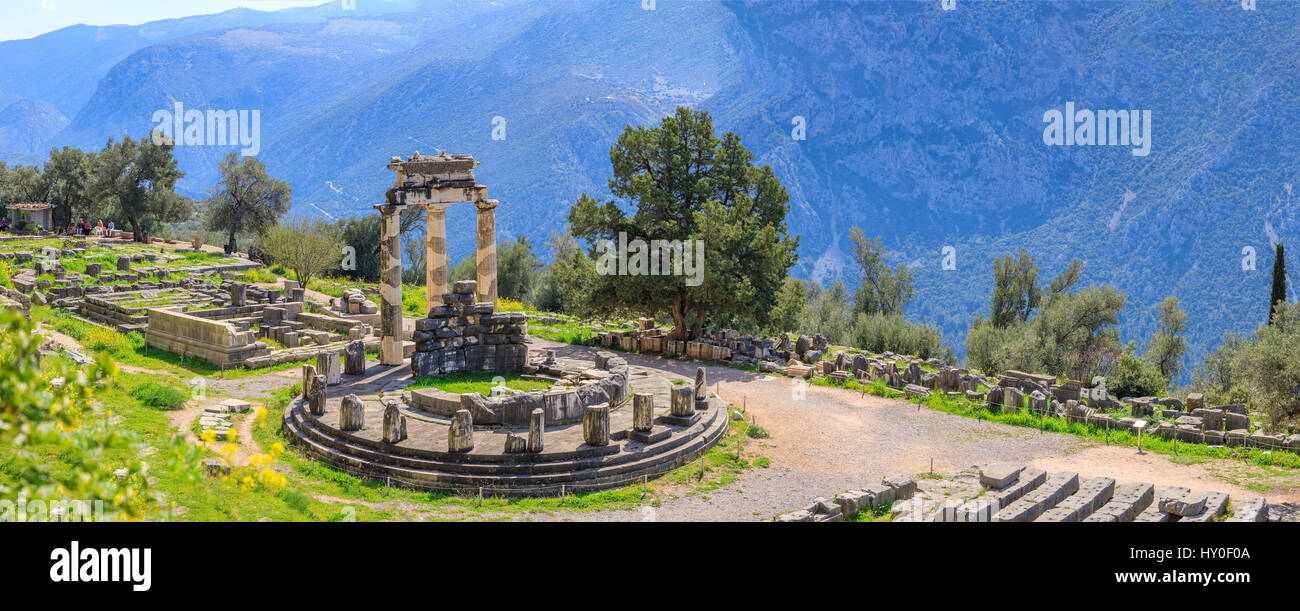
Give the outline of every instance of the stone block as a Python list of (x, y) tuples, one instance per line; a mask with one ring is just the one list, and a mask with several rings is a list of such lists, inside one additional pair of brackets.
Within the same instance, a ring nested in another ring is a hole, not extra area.
[(1267, 503), (1263, 497), (1254, 497), (1239, 503), (1234, 503), (1233, 515), (1229, 517), (1226, 521), (1231, 522), (1267, 522), (1268, 516)]
[(895, 500), (902, 500), (909, 499), (914, 495), (917, 490), (917, 483), (911, 478), (903, 474), (891, 474), (882, 479), (882, 484), (894, 489), (894, 494)]
[(1206, 507), (1207, 498), (1204, 493), (1194, 493), (1187, 488), (1171, 487), (1161, 491), (1158, 496), (1158, 509), (1163, 512), (1178, 516), (1187, 516), (1197, 514)]
[(997, 464), (987, 465), (979, 468), (980, 484), (988, 488), (1000, 489), (1005, 487), (1018, 479), (1021, 472), (1024, 468), (1024, 466), (1007, 463), (1001, 463)]
[(1182, 518), (1179, 522), (1212, 522), (1224, 515), (1227, 509), (1229, 499), (1226, 493), (1212, 491), (1205, 494), (1205, 504), (1202, 510)]
[(1241, 429), (1250, 429), (1250, 420), (1249, 416), (1232, 412), (1226, 412), (1224, 415), (1225, 421), (1225, 425), (1228, 430)]
[(1192, 416), (1196, 416), (1201, 418), (1204, 430), (1209, 431), (1223, 431), (1225, 423), (1223, 410), (1215, 409), (1211, 409), (1199, 408), (1190, 412)]

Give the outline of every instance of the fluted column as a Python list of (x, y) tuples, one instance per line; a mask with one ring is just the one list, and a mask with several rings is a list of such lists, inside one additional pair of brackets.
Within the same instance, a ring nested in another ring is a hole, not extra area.
[(475, 202), (477, 209), (477, 250), (476, 254), (477, 272), (477, 301), (495, 304), (498, 297), (495, 220), (495, 209), (498, 204), (498, 200), (486, 200), (479, 202)]
[(401, 365), (403, 361), (402, 304), (401, 292), (402, 272), (402, 263), (400, 237), (400, 211), (406, 207), (402, 205), (383, 204), (374, 206), (381, 214), (381, 245), (380, 262), (381, 268), (380, 291), (381, 300), (380, 313), (381, 338), (380, 353), (380, 363), (389, 366)]
[(441, 303), (441, 296), (447, 292), (447, 266), (445, 206), (435, 205), (426, 206), (427, 212), (426, 251), (426, 303), (431, 306)]

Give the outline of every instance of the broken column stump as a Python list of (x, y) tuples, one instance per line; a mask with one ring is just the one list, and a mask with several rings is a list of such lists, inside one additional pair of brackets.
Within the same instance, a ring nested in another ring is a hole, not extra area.
[(583, 417), (583, 428), (584, 442), (590, 446), (604, 446), (608, 445), (610, 438), (609, 404), (586, 406)]
[(643, 432), (648, 432), (653, 428), (654, 412), (653, 395), (646, 393), (637, 393), (633, 395), (633, 430)]
[(504, 448), (505, 453), (523, 453), (527, 451), (527, 438), (512, 433), (508, 433)]
[(474, 448), (472, 416), (469, 410), (462, 409), (457, 411), (453, 417), (448, 433), (448, 452), (468, 452)]
[(366, 371), (364, 342), (360, 341), (354, 341), (347, 344), (344, 350), (344, 360), (343, 365), (344, 373), (351, 375), (362, 375)]
[(308, 390), (305, 395), (308, 401), (309, 409), (311, 414), (318, 417), (323, 416), (325, 412), (326, 394), (326, 384), (323, 376), (317, 374), (313, 378)]
[(694, 391), (694, 408), (699, 410), (708, 409), (706, 373), (704, 367), (698, 367), (695, 378)]
[(673, 386), (670, 391), (671, 402), (670, 405), (670, 411), (671, 415), (679, 417), (688, 417), (694, 413), (694, 392), (691, 386), (682, 384)]
[(341, 404), (339, 415), (339, 428), (344, 431), (356, 431), (364, 428), (364, 406), (359, 398), (353, 394), (349, 394), (344, 397)]
[(337, 352), (320, 352), (317, 356), (317, 368), (321, 376), (325, 378), (326, 384), (331, 386), (340, 384), (341, 378), (341, 363)]
[(312, 383), (317, 375), (317, 369), (312, 365), (308, 364), (304, 364), (302, 370), (302, 393), (306, 397)]
[(383, 440), (388, 443), (397, 443), (407, 438), (407, 423), (406, 418), (401, 412), (397, 403), (391, 403), (384, 409), (383, 422)]
[(544, 432), (545, 414), (544, 410), (540, 408), (535, 408), (530, 414), (528, 440), (527, 448), (529, 452), (538, 453), (542, 452), (544, 448)]

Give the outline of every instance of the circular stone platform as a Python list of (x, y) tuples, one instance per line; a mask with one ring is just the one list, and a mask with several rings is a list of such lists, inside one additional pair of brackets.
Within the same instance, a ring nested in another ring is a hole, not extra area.
[[(301, 395), (286, 408), (282, 427), (292, 441), (310, 455), (347, 472), (409, 487), (472, 494), (547, 496), (612, 488), (639, 483), (696, 459), (721, 439), (728, 427), (727, 407), (720, 399), (710, 397), (707, 409), (700, 409), (691, 423), (669, 416), (669, 379), (627, 366), (624, 360), (612, 354), (600, 356), (605, 370), (623, 371), (628, 383), (622, 397), (615, 396), (610, 409), (610, 444), (596, 447), (584, 444), (581, 418), (556, 418), (551, 406), (560, 405), (560, 414), (573, 411), (566, 406), (581, 389), (556, 387), (548, 391), (515, 395), (510, 399), (527, 397), (547, 412), (543, 452), (505, 452), (507, 436), (528, 437), (528, 427), (508, 424), (474, 425), (474, 447), (468, 452), (448, 452), (448, 437), (452, 417), (409, 405), (400, 392), (411, 380), (409, 367), (385, 367), (370, 363), (364, 375), (343, 375), (340, 384), (327, 387), (324, 415), (313, 416)], [(632, 425), (632, 394), (652, 394), (657, 418), (647, 444), (633, 439), (627, 434)], [(364, 409), (364, 427), (347, 433), (339, 429), (341, 399), (351, 393), (361, 399)], [(394, 404), (406, 420), (407, 439), (391, 444), (383, 440), (383, 417), (387, 405)], [(584, 380), (593, 378), (594, 362), (562, 358), (559, 364), (566, 371), (578, 371)]]

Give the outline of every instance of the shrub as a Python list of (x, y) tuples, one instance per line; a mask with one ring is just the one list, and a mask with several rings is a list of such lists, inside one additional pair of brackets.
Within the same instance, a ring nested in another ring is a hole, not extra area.
[[(87, 348), (93, 352), (107, 352), (117, 357), (122, 358), (143, 348), (145, 342), (143, 337), (138, 331), (124, 334), (112, 329), (92, 326), (85, 329), (78, 329), (79, 333), (67, 333), (77, 339)], [(75, 325), (76, 321), (72, 322), (68, 327)], [(56, 325), (56, 329), (60, 326), (66, 325)]]
[(966, 366), (990, 373), (1014, 370), (1037, 372), (1045, 370), (1045, 362), (1043, 355), (1045, 345), (1028, 323), (1017, 321), (1005, 327), (998, 327), (989, 320), (977, 319), (967, 336), (966, 344), (967, 350), (965, 361)]
[(1137, 357), (1131, 348), (1123, 353), (1118, 362), (1107, 378), (1107, 386), (1110, 392), (1121, 397), (1131, 397), (1156, 396), (1164, 392), (1167, 383), (1158, 368)]
[(188, 399), (188, 394), (177, 388), (150, 381), (146, 381), (134, 387), (130, 393), (132, 397), (151, 407), (166, 410), (173, 410), (182, 408)]
[(950, 363), (955, 363), (955, 357), (951, 348), (943, 345), (942, 332), (936, 328), (908, 321), (900, 314), (880, 314), (861, 314), (856, 317), (849, 333), (851, 343), (856, 347), (876, 353), (888, 351), (916, 356), (922, 359), (937, 358)]

